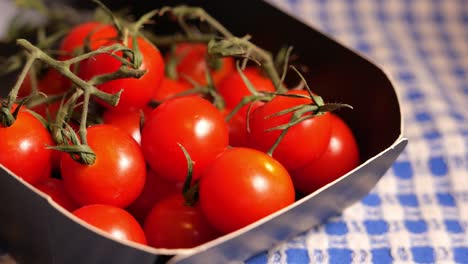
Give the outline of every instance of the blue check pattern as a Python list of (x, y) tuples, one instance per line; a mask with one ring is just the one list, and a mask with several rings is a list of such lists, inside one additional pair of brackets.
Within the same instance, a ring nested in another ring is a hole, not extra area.
[[(408, 147), (369, 195), (342, 213), (323, 224), (250, 259), (247, 264), (309, 263), (468, 263), (468, 7), (468, 0), (328, 0), (267, 0), (363, 54), (384, 68), (393, 79), (402, 102), (402, 108), (405, 125), (404, 134), (410, 141)], [(6, 252), (0, 241), (0, 261)]]
[(284, 10), (328, 34), (382, 66), (394, 81), (401, 99), (404, 122), (404, 135), (410, 139), (408, 147), (369, 195), (328, 222), (249, 260), (248, 264), (300, 263), (468, 263), (468, 0), (346, 0), (268, 0)]

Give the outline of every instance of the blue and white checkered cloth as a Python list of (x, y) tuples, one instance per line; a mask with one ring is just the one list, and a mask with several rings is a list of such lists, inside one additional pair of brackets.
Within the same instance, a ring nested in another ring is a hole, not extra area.
[(401, 98), (404, 123), (404, 135), (409, 138), (409, 146), (369, 195), (360, 202), (345, 210), (341, 216), (331, 219), (327, 223), (250, 260), (248, 264), (299, 263), (468, 263), (468, 0), (356, 0), (352, 1), (300, 0), (269, 0), (275, 4), (313, 26), (329, 34), (346, 45), (359, 51), (384, 68), (394, 79)]
[(248, 264), (303, 263), (468, 263), (468, 0), (355, 0), (351, 1), (335, 0), (268, 0), (313, 26), (329, 34), (348, 46), (359, 51), (384, 68), (393, 77), (402, 100), (402, 109), (405, 123), (404, 134), (411, 141), (405, 151), (368, 196), (326, 223), (249, 260)]

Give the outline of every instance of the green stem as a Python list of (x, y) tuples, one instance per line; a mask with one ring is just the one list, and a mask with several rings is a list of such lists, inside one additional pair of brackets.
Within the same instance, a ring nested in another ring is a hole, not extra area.
[(193, 7), (182, 5), (176, 7), (170, 8), (166, 8), (166, 10), (170, 11), (178, 18), (198, 19), (198, 20), (206, 22), (217, 31), (222, 35), (228, 39), (235, 36), (229, 31), (220, 23), (210, 15), (203, 9), (199, 7)]
[(249, 58), (259, 62), (267, 75), (271, 80), (276, 88), (277, 92), (283, 92), (287, 91), (287, 90), (282, 83), (281, 78), (278, 73), (275, 67), (274, 61), (271, 53), (257, 46), (248, 40), (248, 38), (240, 38), (234, 37), (232, 38), (226, 39), (218, 41), (214, 40), (211, 41), (208, 46), (208, 53), (213, 55), (222, 57), (231, 56), (244, 57), (248, 56)]
[(89, 107), (90, 93), (89, 91), (85, 90), (84, 93), (83, 105), (82, 110), (81, 119), (80, 121), (79, 132), (81, 143), (87, 145), (87, 136), (86, 138), (87, 132), (87, 115)]
[[(110, 94), (103, 92), (99, 90), (93, 85), (87, 82), (80, 78), (74, 73), (70, 69), (71, 65), (92, 57), (99, 54), (106, 53), (117, 50), (121, 50), (123, 46), (119, 44), (115, 44), (110, 46), (104, 47), (97, 50), (86, 53), (65, 61), (59, 61), (54, 59), (45, 53), (25, 39), (21, 39), (17, 40), (18, 44), (30, 52), (30, 59), (34, 60), (37, 59), (44, 62), (49, 65), (55, 69), (60, 73), (72, 81), (76, 86), (84, 91), (88, 90), (91, 94), (113, 106), (117, 105), (118, 101), (119, 101), (120, 93)], [(115, 74), (115, 78), (120, 78), (121, 73), (117, 72)]]
[(31, 68), (36, 59), (37, 54), (33, 53), (28, 57), (28, 58), (24, 67), (18, 78), (16, 83), (12, 90), (10, 92), (8, 96), (7, 109), (11, 109), (16, 100), (20, 88)]
[(189, 36), (180, 34), (165, 36), (160, 36), (145, 32), (144, 35), (152, 42), (157, 46), (159, 47), (163, 47), (170, 46), (174, 44), (183, 43), (207, 43), (211, 40), (215, 38), (215, 36), (211, 34), (207, 34), (191, 35)]

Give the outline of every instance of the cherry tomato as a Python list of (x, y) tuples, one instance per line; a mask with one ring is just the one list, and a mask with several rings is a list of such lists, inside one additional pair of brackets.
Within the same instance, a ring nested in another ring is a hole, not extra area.
[(180, 80), (185, 80), (184, 75), (189, 77), (201, 85), (207, 85), (206, 75), (207, 69), (209, 69), (213, 79), (215, 86), (228, 75), (235, 70), (233, 58), (227, 57), (220, 59), (220, 63), (219, 68), (215, 69), (211, 68), (207, 62), (207, 46), (203, 44), (183, 43), (177, 45), (175, 49), (175, 56), (179, 56), (180, 60), (176, 68)]
[(132, 110), (121, 112), (110, 110), (106, 110), (103, 115), (103, 123), (113, 125), (121, 129), (126, 132), (133, 137), (139, 145), (141, 141), (141, 137), (140, 126), (142, 115), (143, 113), (143, 121), (144, 119), (144, 113), (139, 110)]
[(70, 195), (79, 205), (100, 204), (107, 204), (121, 207), (125, 207), (132, 203), (140, 194), (144, 186), (146, 175), (146, 167), (144, 159), (140, 149), (136, 141), (129, 135), (116, 127), (109, 125), (103, 124), (89, 127), (87, 131), (87, 140), (89, 145), (96, 155), (96, 162), (92, 165), (80, 164), (72, 159), (69, 154), (63, 153), (61, 159), (61, 174), (66, 188)]
[(45, 180), (38, 183), (35, 187), (46, 194), (47, 194), (57, 203), (68, 211), (72, 211), (78, 208), (78, 206), (66, 191), (62, 181), (60, 179), (50, 178)]
[[(48, 95), (56, 95), (61, 94), (65, 92), (69, 89), (71, 85), (71, 81), (56, 70), (52, 68), (47, 70), (43, 76), (38, 76), (37, 85), (38, 91)], [(22, 84), (18, 93), (18, 97), (25, 97), (31, 94), (32, 90), (32, 82), (29, 73), (24, 80)]]
[(146, 240), (144, 232), (138, 222), (126, 211), (118, 207), (108, 205), (96, 204), (85, 206), (74, 211), (73, 214), (82, 220), (93, 226), (106, 232), (111, 236), (119, 240), (127, 240), (146, 245)]
[[(230, 109), (234, 109), (241, 101), (244, 97), (252, 95), (245, 84), (239, 72), (238, 71), (234, 71), (219, 84), (216, 88), (220, 95), (224, 98), (226, 107)], [(269, 78), (262, 76), (258, 68), (252, 67), (247, 67), (243, 72), (246, 78), (250, 81), (257, 91), (264, 91), (273, 92), (275, 91), (275, 87)], [(240, 109), (239, 112), (241, 116), (245, 117), (248, 109), (249, 109), (249, 105), (246, 105)], [(251, 110), (252, 111), (257, 107), (263, 104), (262, 102), (256, 102)]]
[(117, 32), (111, 25), (103, 24), (99, 22), (94, 21), (90, 21), (78, 25), (71, 29), (69, 33), (63, 38), (60, 44), (60, 51), (64, 54), (59, 58), (62, 60), (66, 60), (72, 58), (74, 53), (79, 49), (84, 49), (86, 39), (90, 39), (92, 34), (98, 34), (102, 37), (102, 41), (106, 41), (105, 38), (111, 38), (115, 37)]
[(183, 183), (177, 183), (171, 182), (157, 175), (150, 170), (148, 170), (145, 184), (143, 190), (140, 195), (127, 209), (139, 222), (143, 223), (146, 216), (151, 209), (156, 203), (165, 198), (173, 194), (180, 193), (182, 192)]
[(215, 228), (224, 233), (229, 233), (252, 223), (295, 202), (295, 193), (292, 181), (286, 169), (277, 161), (263, 152), (247, 148), (230, 148), (223, 152), (209, 166), (200, 180), (199, 195), (200, 205), (208, 220)]
[[(247, 138), (246, 119), (245, 117), (238, 113), (237, 113), (227, 122), (229, 131), (229, 145), (235, 147), (244, 147), (248, 146), (247, 142)], [(222, 112), (225, 117), (226, 118), (232, 110), (228, 109), (224, 109)]]
[(351, 130), (341, 118), (331, 113), (332, 129), (331, 136), (326, 150), (318, 159), (291, 173), (292, 178), (296, 188), (300, 193), (308, 194), (333, 181), (356, 167), (359, 163), (359, 149), (353, 134)]
[(47, 148), (54, 145), (53, 139), (44, 125), (35, 117), (30, 113), (26, 111), (20, 110), (15, 122), (9, 127), (4, 127), (0, 125), (0, 163), (21, 178), (33, 185), (50, 177), (52, 158), (52, 150)]
[[(290, 171), (297, 169), (319, 158), (325, 150), (328, 144), (331, 133), (331, 120), (329, 112), (325, 114), (303, 121), (290, 128), (274, 152), (273, 157), (286, 167)], [(269, 101), (252, 112), (249, 120), (250, 132), (248, 135), (248, 142), (249, 146), (262, 151), (267, 151), (272, 147), (276, 140), (281, 134), (281, 130), (266, 131), (280, 125), (288, 124), (291, 119), (292, 113), (285, 114), (272, 117), (272, 115), (286, 109), (303, 104), (312, 104), (311, 99), (301, 98), (293, 98), (282, 96), (276, 96), (273, 100)], [(296, 94), (308, 95), (307, 91), (301, 90), (292, 90), (287, 93)]]
[(144, 229), (149, 245), (158, 248), (191, 248), (214, 239), (219, 235), (207, 221), (200, 208), (196, 205), (192, 207), (185, 204), (185, 200), (181, 194), (175, 194), (160, 201), (152, 208), (147, 217), (144, 224)]
[(197, 96), (188, 96), (171, 99), (164, 102), (155, 109), (148, 117), (142, 131), (142, 141), (141, 145), (144, 155), (152, 170), (160, 176), (173, 181), (182, 182), (185, 180), (187, 173), (187, 160), (178, 144), (181, 144), (187, 151), (193, 161), (193, 179), (199, 178), (207, 165), (211, 163), (217, 155), (223, 151), (228, 145), (228, 129), (221, 112), (208, 101)]
[[(112, 108), (109, 104), (102, 103), (105, 107), (120, 111), (124, 111), (143, 108), (151, 99), (153, 95), (158, 88), (164, 75), (164, 62), (159, 50), (144, 38), (138, 37), (137, 40), (138, 47), (141, 54), (143, 63), (139, 69), (147, 71), (141, 78), (126, 78), (114, 80), (105, 83), (98, 86), (100, 90), (113, 94), (123, 90), (118, 105)], [(108, 54), (100, 54), (81, 63), (80, 68), (80, 75), (83, 79), (88, 80), (95, 76), (114, 72), (118, 70), (122, 64), (120, 61)], [(91, 48), (94, 50), (104, 46), (108, 46), (117, 43), (116, 40), (108, 39), (104, 41), (108, 32), (102, 33), (99, 31), (90, 36)], [(129, 37), (128, 42), (129, 47), (132, 48), (134, 42)], [(121, 56), (121, 52), (115, 52), (115, 54)], [(116, 33), (113, 38), (117, 37)]]
[(162, 80), (161, 84), (158, 89), (157, 89), (153, 95), (152, 99), (158, 102), (161, 102), (171, 98), (181, 93), (191, 89), (192, 87), (190, 83), (178, 80), (175, 80), (165, 77)]

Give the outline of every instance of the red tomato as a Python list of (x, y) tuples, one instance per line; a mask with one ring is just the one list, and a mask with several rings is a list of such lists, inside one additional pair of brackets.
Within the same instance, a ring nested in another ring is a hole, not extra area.
[(52, 150), (46, 148), (54, 145), (53, 139), (44, 125), (29, 112), (20, 110), (16, 120), (10, 127), (2, 127), (0, 124), (0, 163), (25, 181), (33, 185), (50, 177), (52, 158)]
[[(325, 114), (303, 121), (290, 128), (274, 152), (273, 157), (286, 167), (290, 171), (297, 169), (319, 158), (326, 148), (331, 134), (331, 118), (329, 112)], [(281, 134), (281, 130), (265, 131), (268, 129), (289, 123), (292, 113), (271, 117), (271, 115), (286, 109), (303, 104), (311, 104), (312, 100), (303, 98), (293, 98), (282, 96), (276, 96), (274, 99), (259, 107), (251, 113), (249, 122), (250, 128), (250, 132), (248, 135), (248, 142), (249, 146), (262, 151), (268, 151), (273, 145), (276, 140)], [(296, 94), (309, 95), (305, 90), (292, 90), (287, 93)]]
[(95, 204), (91, 205), (85, 206), (74, 211), (73, 214), (82, 220), (93, 226), (106, 232), (111, 236), (119, 240), (127, 240), (146, 245), (146, 240), (143, 229), (136, 220), (126, 211), (118, 207), (107, 205)]
[(149, 245), (158, 248), (191, 248), (214, 239), (218, 236), (218, 232), (213, 229), (207, 221), (200, 208), (196, 205), (192, 207), (185, 204), (185, 200), (181, 194), (175, 194), (160, 201), (152, 208), (147, 217), (144, 224), (144, 229)]
[(158, 89), (157, 88), (155, 92), (153, 95), (152, 99), (158, 102), (161, 102), (171, 98), (181, 93), (191, 89), (192, 87), (190, 83), (178, 80), (175, 80), (165, 77), (162, 80), (161, 84)]
[(203, 211), (211, 224), (220, 231), (224, 233), (229, 233), (252, 223), (295, 202), (295, 193), (292, 181), (287, 171), (280, 163), (263, 152), (246, 148), (230, 148), (218, 156), (210, 165), (200, 180), (199, 195), (199, 201)]
[(35, 186), (38, 189), (48, 195), (57, 203), (68, 211), (72, 211), (78, 208), (78, 206), (69, 195), (65, 189), (62, 181), (58, 179), (53, 178), (49, 178), (41, 182)]
[[(241, 76), (238, 71), (234, 71), (227, 77), (217, 86), (217, 90), (222, 97), (224, 98), (226, 107), (230, 109), (234, 109), (241, 101), (244, 97), (252, 95), (245, 84)], [(262, 76), (258, 68), (252, 67), (247, 67), (243, 72), (245, 76), (250, 81), (257, 91), (264, 91), (273, 92), (275, 91), (275, 87), (269, 78)], [(245, 117), (250, 106), (246, 105), (240, 109), (239, 112), (241, 116)], [(256, 102), (251, 110), (252, 111), (257, 107), (263, 104), (262, 102)]]
[(18, 97), (20, 98), (28, 96), (31, 93), (32, 89), (32, 84), (30, 74), (27, 74), (22, 83), (18, 92)]
[(193, 179), (199, 178), (203, 172), (206, 166), (212, 162), (218, 154), (222, 152), (228, 145), (228, 129), (221, 112), (208, 101), (197, 96), (188, 96), (171, 99), (158, 106), (148, 117), (142, 131), (142, 141), (141, 145), (145, 158), (154, 172), (160, 176), (173, 181), (182, 182), (185, 180), (187, 173), (187, 160), (178, 144), (181, 144), (187, 151), (193, 161)]
[(359, 151), (358, 146), (351, 130), (341, 118), (331, 113), (332, 128), (331, 135), (326, 151), (315, 161), (291, 173), (293, 181), (297, 190), (302, 193), (308, 194), (333, 181), (356, 167), (359, 163)]
[(146, 175), (146, 167), (144, 159), (139, 146), (133, 138), (122, 130), (110, 125), (103, 124), (92, 126), (88, 128), (87, 136), (88, 144), (92, 148), (96, 155), (96, 162), (92, 165), (85, 165), (74, 161), (67, 152), (62, 154), (61, 163), (61, 174), (66, 188), (72, 197), (79, 205), (100, 204), (106, 204), (121, 207), (125, 207), (132, 203), (140, 194), (144, 186)]
[(140, 125), (142, 112), (139, 110), (133, 110), (122, 112), (113, 111), (111, 109), (104, 112), (103, 117), (103, 121), (105, 124), (109, 124), (117, 127), (121, 129), (126, 132), (133, 137), (138, 144), (140, 144), (141, 140)]
[[(65, 92), (69, 89), (71, 85), (71, 81), (56, 70), (52, 68), (46, 71), (46, 73), (37, 80), (38, 91), (44, 93), (48, 95), (54, 95), (61, 94)], [(29, 73), (24, 80), (22, 84), (18, 93), (18, 97), (24, 97), (30, 95), (32, 91), (32, 87), (31, 78)]]
[[(147, 71), (141, 78), (126, 78), (110, 81), (98, 86), (100, 90), (113, 94), (123, 90), (118, 104), (115, 108), (103, 103), (104, 106), (119, 111), (125, 111), (133, 109), (141, 109), (150, 101), (153, 95), (158, 88), (164, 75), (164, 62), (159, 50), (144, 38), (138, 37), (137, 42), (140, 52), (142, 55), (143, 62), (140, 69)], [(120, 61), (108, 54), (100, 54), (85, 61), (80, 66), (80, 75), (83, 79), (88, 80), (95, 76), (109, 73), (117, 71), (121, 65)], [(99, 47), (108, 46), (117, 42), (104, 37), (110, 32), (103, 32), (99, 31), (92, 34), (90, 40), (92, 49), (98, 49)], [(132, 47), (133, 41), (129, 37), (128, 42), (130, 48)], [(121, 52), (114, 53), (120, 56)], [(113, 38), (117, 37), (116, 32)]]
[[(248, 145), (247, 142), (246, 118), (242, 116), (238, 113), (237, 113), (227, 122), (229, 131), (229, 145), (235, 147), (245, 147)], [(232, 110), (228, 109), (225, 109), (221, 112), (223, 113), (226, 118)]]
[[(176, 68), (180, 80), (185, 80), (183, 76), (186, 75), (201, 85), (207, 85), (206, 73), (209, 68), (207, 61), (207, 46), (203, 44), (183, 43), (177, 45), (175, 51), (175, 55), (181, 58)], [(219, 69), (210, 69), (210, 70), (215, 86), (223, 79), (232, 72), (235, 71), (234, 62), (233, 58), (229, 57), (221, 58), (221, 61)]]
[(150, 170), (148, 170), (145, 184), (143, 190), (140, 195), (127, 209), (137, 220), (143, 223), (146, 216), (151, 209), (156, 203), (165, 198), (173, 194), (180, 193), (182, 192), (183, 183), (177, 183), (171, 182), (157, 175)]
[[(91, 37), (92, 34), (98, 34), (105, 38), (111, 38), (116, 36), (116, 30), (110, 25), (103, 24), (99, 22), (92, 21), (80, 24), (71, 29), (69, 33), (64, 37), (60, 44), (60, 51), (66, 53), (59, 58), (64, 61), (73, 57), (73, 53), (78, 49), (82, 49), (84, 47), (86, 39)], [(105, 36), (102, 35), (105, 34)]]

